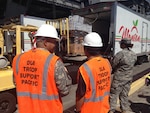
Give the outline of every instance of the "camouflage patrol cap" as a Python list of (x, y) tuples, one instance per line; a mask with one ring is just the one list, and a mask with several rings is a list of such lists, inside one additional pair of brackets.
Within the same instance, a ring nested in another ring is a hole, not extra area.
[(131, 39), (129, 38), (123, 38), (122, 40), (121, 38), (120, 44), (124, 44), (128, 46), (128, 47), (132, 47), (134, 45), (131, 43)]

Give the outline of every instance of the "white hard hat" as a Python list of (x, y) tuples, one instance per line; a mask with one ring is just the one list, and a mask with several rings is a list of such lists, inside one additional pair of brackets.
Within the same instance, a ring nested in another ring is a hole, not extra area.
[(87, 34), (84, 39), (83, 44), (84, 46), (95, 47), (102, 47), (103, 45), (102, 40), (98, 33), (94, 32), (90, 32), (92, 33)]
[(57, 34), (56, 28), (51, 25), (47, 24), (45, 24), (41, 25), (41, 26), (37, 31), (37, 32), (34, 36), (38, 37), (37, 36), (47, 37), (59, 39), (58, 36), (58, 32)]

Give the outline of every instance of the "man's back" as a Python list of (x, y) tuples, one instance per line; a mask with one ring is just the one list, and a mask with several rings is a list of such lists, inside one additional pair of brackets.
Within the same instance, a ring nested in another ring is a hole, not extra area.
[(123, 80), (132, 80), (132, 76), (131, 75), (133, 71), (133, 68), (137, 59), (136, 54), (134, 52), (127, 48), (124, 49), (116, 54), (114, 58), (112, 63), (112, 67), (114, 70), (114, 75), (115, 73), (114, 79)]
[[(47, 50), (43, 50), (38, 49), (34, 50), (30, 50), (29, 52), (26, 52), (16, 57), (15, 58), (13, 64), (14, 73), (16, 82), (17, 94), (18, 98), (19, 110), (20, 113), (47, 113), (51, 112), (54, 113), (56, 112), (61, 113), (62, 111), (62, 104), (60, 100), (59, 101), (59, 96), (55, 81), (54, 80), (54, 74), (55, 64), (58, 59), (58, 57), (57, 57), (52, 54), (50, 54)], [(55, 109), (58, 108), (60, 109)], [(24, 108), (25, 106), (25, 110)]]
[(111, 68), (108, 60), (105, 59), (101, 57), (96, 57), (89, 60), (80, 67), (80, 71), (86, 85), (85, 102), (82, 107), (82, 110), (80, 111), (85, 111), (89, 113), (91, 113), (93, 110), (96, 113), (104, 113), (108, 112), (109, 108), (109, 102), (108, 104), (110, 86), (110, 82)]

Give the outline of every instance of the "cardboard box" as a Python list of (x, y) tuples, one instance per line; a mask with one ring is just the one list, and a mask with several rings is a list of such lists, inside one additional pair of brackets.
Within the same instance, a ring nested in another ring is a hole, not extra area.
[(84, 55), (84, 48), (82, 44), (77, 44), (73, 43), (75, 44), (70, 44), (70, 54), (75, 55)]
[(70, 44), (76, 43), (74, 44), (82, 44), (83, 42), (83, 37), (79, 37), (78, 36), (74, 37), (70, 37)]
[(92, 31), (92, 25), (89, 24), (84, 22), (84, 18), (78, 15), (72, 15), (74, 16), (69, 16), (69, 30), (77, 30), (81, 31), (90, 32)]
[(87, 33), (88, 32), (76, 30), (69, 30), (69, 36), (72, 37), (84, 37)]

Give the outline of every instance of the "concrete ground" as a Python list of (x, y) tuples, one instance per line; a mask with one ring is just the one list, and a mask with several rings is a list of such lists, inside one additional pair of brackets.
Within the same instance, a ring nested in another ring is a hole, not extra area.
[(131, 95), (129, 96), (129, 100), (131, 104), (131, 106), (130, 106), (133, 112), (138, 113), (150, 113), (150, 86), (145, 86), (145, 85), (137, 91)]
[[(128, 98), (129, 100), (131, 111), (134, 113), (150, 113), (150, 86), (147, 86), (145, 85), (143, 86), (132, 94), (128, 96), (130, 97)], [(116, 112), (114, 113), (121, 113), (119, 106), (119, 103), (117, 109), (116, 107)]]

